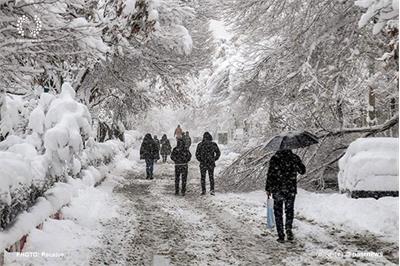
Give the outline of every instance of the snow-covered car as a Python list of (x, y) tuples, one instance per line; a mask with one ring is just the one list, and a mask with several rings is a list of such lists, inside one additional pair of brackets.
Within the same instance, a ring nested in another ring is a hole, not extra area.
[(338, 177), (339, 189), (341, 193), (346, 193), (353, 198), (366, 197), (370, 197), (379, 198), (385, 196), (398, 196), (399, 190), (399, 168), (398, 164), (399, 156), (399, 142), (398, 138), (381, 137), (377, 138), (359, 138), (350, 144), (345, 154), (339, 161), (339, 172)]

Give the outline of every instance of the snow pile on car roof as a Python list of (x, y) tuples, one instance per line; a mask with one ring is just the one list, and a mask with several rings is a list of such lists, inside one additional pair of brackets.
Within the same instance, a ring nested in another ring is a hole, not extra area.
[(399, 179), (398, 175), (399, 171), (398, 163), (399, 157), (399, 152), (398, 150), (399, 142), (398, 138), (379, 137), (381, 138), (360, 138), (351, 143), (343, 157), (339, 161), (339, 172), (338, 177), (339, 187), (341, 190), (358, 191), (398, 191)]

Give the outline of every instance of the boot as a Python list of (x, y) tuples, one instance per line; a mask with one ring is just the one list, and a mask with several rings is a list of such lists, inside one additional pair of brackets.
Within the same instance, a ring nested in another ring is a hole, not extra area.
[(294, 236), (292, 230), (291, 231), (290, 229), (286, 231), (287, 236), (287, 240), (289, 241), (293, 241), (294, 240)]
[(213, 190), (211, 191), (210, 192), (211, 195), (215, 195), (215, 193)]
[(285, 240), (285, 236), (283, 232), (281, 233), (282, 232), (278, 232), (278, 237), (277, 241), (280, 243), (283, 243)]

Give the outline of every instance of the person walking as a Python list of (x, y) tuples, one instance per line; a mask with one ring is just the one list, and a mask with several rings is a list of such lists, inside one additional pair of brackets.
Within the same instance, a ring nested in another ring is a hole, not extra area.
[(179, 186), (180, 178), (182, 181), (181, 192), (182, 196), (185, 196), (187, 179), (188, 171), (188, 163), (191, 159), (191, 154), (189, 150), (185, 147), (183, 140), (179, 139), (178, 138), (177, 145), (172, 151), (171, 158), (171, 160), (173, 160), (175, 164), (175, 195), (179, 195)]
[(183, 133), (183, 131), (181, 127), (180, 126), (179, 124), (175, 130), (174, 135), (178, 141), (178, 139), (182, 139)]
[(153, 179), (154, 160), (157, 156), (157, 147), (151, 135), (150, 133), (146, 134), (141, 145), (140, 150), (140, 159), (145, 160), (146, 164), (146, 179)]
[(164, 134), (161, 139), (161, 146), (160, 153), (162, 158), (162, 162), (165, 163), (167, 162), (167, 156), (171, 154), (171, 145), (168, 139), (166, 134)]
[(183, 137), (183, 140), (186, 148), (189, 149), (190, 149), (191, 143), (192, 142), (191, 138), (189, 134), (189, 130), (188, 132), (187, 130)]
[(160, 142), (157, 137), (158, 136), (154, 135), (154, 141), (156, 145), (156, 154), (154, 159), (156, 163), (160, 158)]
[(297, 174), (303, 174), (306, 172), (306, 168), (299, 157), (290, 150), (279, 150), (272, 156), (270, 160), (265, 189), (268, 197), (272, 196), (274, 200), (274, 211), (276, 228), (277, 228), (278, 237), (277, 241), (283, 243), (285, 238), (283, 223), (283, 205), (285, 205), (285, 212), (286, 220), (285, 225), (287, 240), (292, 241), (294, 238), (292, 230), (292, 225), (294, 217), (294, 204), (297, 191)]
[(217, 144), (212, 141), (212, 135), (208, 132), (203, 133), (203, 139), (198, 145), (196, 151), (196, 159), (200, 162), (201, 184), (202, 191), (202, 195), (206, 195), (206, 175), (208, 171), (210, 183), (210, 194), (215, 196), (214, 187), (214, 173), (215, 163), (219, 158), (221, 154)]

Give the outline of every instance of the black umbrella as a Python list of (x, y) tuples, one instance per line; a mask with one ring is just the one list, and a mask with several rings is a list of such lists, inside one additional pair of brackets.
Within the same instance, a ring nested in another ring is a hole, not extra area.
[(272, 138), (267, 144), (264, 148), (270, 150), (278, 151), (279, 150), (284, 150), (302, 148), (318, 143), (318, 137), (306, 131), (301, 131), (303, 132), (291, 132), (283, 133)]

